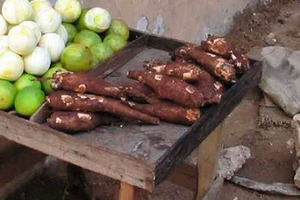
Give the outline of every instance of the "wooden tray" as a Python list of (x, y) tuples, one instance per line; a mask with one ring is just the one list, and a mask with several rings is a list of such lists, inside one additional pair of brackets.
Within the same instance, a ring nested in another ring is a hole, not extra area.
[[(162, 122), (160, 126), (128, 124), (124, 125), (100, 127), (93, 131), (77, 134), (73, 136), (52, 129), (44, 125), (45, 120), (48, 115), (47, 108), (43, 107), (32, 117), (30, 121), (14, 116), (4, 112), (0, 112), (0, 135), (8, 139), (74, 164), (84, 168), (130, 184), (149, 191), (153, 191), (155, 185), (164, 180), (173, 166), (183, 161), (217, 126), (234, 108), (238, 104), (249, 89), (257, 85), (259, 79), (261, 74), (261, 65), (258, 63), (252, 65), (252, 69), (244, 75), (226, 92), (221, 101), (220, 104), (211, 106), (205, 109), (202, 116), (195, 124), (190, 127), (178, 125)], [(110, 81), (116, 82), (125, 80), (130, 81), (126, 77), (126, 71), (133, 69), (141, 69), (143, 61), (154, 59), (169, 60), (169, 52), (182, 45), (183, 42), (167, 38), (159, 37), (142, 33), (136, 31), (132, 31), (133, 34), (138, 34), (137, 38), (121, 51), (115, 54), (112, 58), (105, 62), (101, 63), (99, 67), (89, 73), (97, 74), (102, 77)]]

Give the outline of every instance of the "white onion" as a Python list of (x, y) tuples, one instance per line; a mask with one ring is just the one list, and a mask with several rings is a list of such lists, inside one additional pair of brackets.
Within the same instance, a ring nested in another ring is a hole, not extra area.
[(0, 15), (0, 36), (5, 35), (7, 32), (8, 28), (7, 23), (1, 14)]
[(31, 53), (35, 48), (38, 42), (35, 35), (34, 31), (24, 26), (21, 26), (20, 25), (13, 27), (9, 32), (8, 36), (9, 42), (9, 48), (16, 53), (20, 54), (21, 55), (27, 55)]
[(65, 44), (67, 43), (68, 39), (68, 33), (66, 29), (63, 25), (60, 25), (60, 26), (57, 30), (56, 32), (63, 40)]
[(44, 10), (45, 9), (50, 8), (53, 6), (46, 0), (34, 0), (30, 2), (31, 6), (32, 6), (33, 12), (32, 19), (35, 19), (36, 14), (39, 12)]
[(62, 20), (63, 22), (72, 23), (76, 21), (80, 16), (81, 12), (81, 5), (79, 1), (77, 0), (58, 0), (55, 4), (54, 9), (62, 15)]
[(18, 24), (22, 22), (30, 19), (33, 13), (32, 8), (28, 0), (7, 0), (3, 3), (2, 8), (2, 14), (8, 23), (13, 24)]
[(41, 37), (42, 34), (40, 29), (39, 27), (35, 22), (31, 21), (25, 21), (23, 22), (19, 25), (24, 26), (34, 31), (37, 41), (39, 41)]
[(30, 74), (34, 75), (39, 76), (43, 75), (49, 69), (51, 64), (51, 60), (50, 56), (48, 52), (45, 48), (40, 47), (36, 47), (34, 51), (30, 54), (25, 57), (24, 56), (25, 71)]
[(22, 74), (24, 70), (24, 63), (22, 57), (15, 53), (9, 50), (8, 50), (1, 55), (0, 56), (0, 79), (11, 81), (14, 81), (18, 79)]
[(91, 30), (92, 30), (99, 33), (103, 32), (108, 29), (111, 23), (111, 18), (110, 13), (106, 10), (102, 8), (98, 7), (97, 7), (90, 9), (86, 14), (84, 20), (85, 26)]
[(0, 55), (7, 51), (8, 49), (9, 51), (9, 41), (8, 43), (9, 39), (8, 41), (8, 36), (4, 35), (5, 36), (0, 36)]
[(42, 33), (53, 33), (58, 29), (62, 22), (62, 20), (61, 15), (52, 8), (48, 8), (38, 12), (35, 17), (35, 21), (39, 26), (41, 30)]
[(65, 47), (65, 44), (63, 40), (58, 34), (54, 33), (49, 33), (44, 35), (43, 35), (39, 43), (39, 46), (42, 47), (46, 48), (51, 58), (52, 63), (53, 62), (55, 62), (59, 61), (61, 54)]

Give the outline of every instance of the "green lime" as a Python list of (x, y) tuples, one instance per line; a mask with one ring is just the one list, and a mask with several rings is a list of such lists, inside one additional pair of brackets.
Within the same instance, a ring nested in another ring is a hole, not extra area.
[(111, 47), (115, 52), (118, 51), (122, 49), (126, 46), (127, 42), (127, 41), (123, 39), (124, 38), (117, 34), (108, 34), (104, 39), (104, 41), (103, 42)]
[(22, 76), (14, 82), (14, 85), (17, 90), (18, 91), (22, 90), (24, 88), (29, 86), (33, 86), (39, 89), (41, 89), (41, 85), (40, 81), (38, 81), (37, 77), (34, 76), (30, 74), (22, 74), (24, 75), (20, 75)]
[(93, 56), (92, 61), (92, 66), (95, 67), (96, 67), (98, 63), (103, 61), (109, 58), (114, 52), (112, 48), (108, 45), (104, 43), (99, 43), (91, 46), (90, 49), (92, 53)]
[(75, 36), (74, 43), (77, 43), (82, 44), (88, 47), (90, 47), (94, 44), (99, 43), (103, 42), (102, 41), (99, 35), (96, 33), (92, 31), (88, 30), (84, 30), (80, 32)]
[(61, 61), (65, 69), (66, 69), (73, 72), (82, 72), (90, 70), (92, 66), (91, 67), (92, 61), (92, 56), (91, 52), (89, 48), (81, 44), (71, 44), (65, 48), (62, 53), (61, 57)]
[(73, 42), (73, 41), (75, 37), (78, 32), (76, 28), (73, 24), (67, 23), (62, 23), (62, 24), (65, 28), (66, 29), (68, 34), (68, 38), (67, 42)]
[(15, 107), (15, 111), (16, 110), (18, 114), (28, 117), (32, 115), (43, 103), (45, 100), (45, 95), (42, 90), (39, 89), (33, 86), (30, 86), (23, 89), (17, 93), (14, 103)]
[(127, 41), (129, 37), (130, 31), (129, 33), (129, 28), (127, 24), (127, 23), (120, 19), (113, 19), (111, 22), (111, 24), (107, 32), (109, 34), (118, 34), (123, 37), (123, 39)]
[(0, 109), (3, 110), (7, 110), (13, 107), (15, 97), (17, 93), (17, 91), (14, 86), (13, 84), (8, 81), (4, 80), (0, 80)]
[(80, 31), (88, 29), (85, 25), (84, 20), (85, 16), (89, 9), (88, 8), (84, 8), (84, 10), (83, 8), (80, 16), (79, 19), (75, 22), (77, 30)]
[(57, 62), (53, 64), (50, 66), (50, 68), (59, 67), (63, 68), (63, 64), (61, 62)]
[[(51, 82), (50, 80), (56, 72), (62, 72), (67, 71), (67, 70), (63, 68), (61, 63), (55, 63), (57, 64), (54, 64), (58, 66), (54, 66), (47, 71), (43, 76), (43, 80), (42, 83), (43, 89), (44, 91), (47, 95), (53, 93), (51, 92), (55, 92), (54, 91), (51, 86)], [(61, 66), (58, 65), (60, 64)]]

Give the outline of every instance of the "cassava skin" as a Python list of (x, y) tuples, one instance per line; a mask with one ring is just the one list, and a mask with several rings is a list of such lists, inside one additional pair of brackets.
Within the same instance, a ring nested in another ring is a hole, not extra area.
[(178, 78), (170, 77), (160, 74), (147, 71), (129, 71), (128, 76), (129, 78), (137, 80), (153, 89), (157, 95), (161, 99), (167, 99), (184, 106), (192, 108), (201, 107), (205, 103), (203, 95), (197, 88), (190, 84)]
[(125, 98), (121, 98), (121, 100), (125, 100), (128, 98), (140, 99), (141, 101), (149, 103), (154, 103), (159, 101), (155, 93), (152, 89), (145, 85), (139, 82), (134, 82), (136, 83), (128, 84), (122, 84), (122, 86), (118, 87), (123, 89), (121, 89), (122, 93), (122, 96)]
[(52, 128), (57, 130), (69, 132), (74, 132), (87, 131), (92, 130), (101, 125), (108, 125), (112, 123), (117, 121), (117, 119), (109, 115), (102, 113), (97, 113), (77, 112), (57, 111), (52, 114), (47, 120), (48, 125)]
[[(218, 81), (207, 72), (199, 67), (198, 65), (190, 63), (172, 62), (165, 64), (159, 60), (152, 61), (145, 63), (145, 68), (158, 73), (164, 74), (168, 76), (174, 76), (174, 74), (179, 78), (183, 80), (188, 81), (187, 80), (183, 74), (188, 73), (191, 75), (188, 77), (194, 77), (188, 80), (194, 82), (194, 86), (202, 93), (206, 104), (212, 104), (220, 102), (221, 98), (225, 91), (225, 87)], [(178, 73), (171, 73), (167, 71), (175, 71)]]
[(147, 70), (166, 75), (172, 77), (176, 77), (188, 82), (195, 82), (200, 78), (201, 74), (201, 69), (196, 65), (192, 63), (184, 62), (168, 62), (164, 63), (158, 60), (153, 60), (155, 61), (149, 61), (144, 63), (144, 66)]
[(221, 57), (214, 54), (208, 53), (203, 50), (200, 48), (193, 45), (188, 44), (188, 45), (180, 47), (175, 50), (174, 54), (176, 57), (180, 57), (183, 59), (187, 59), (187, 60), (191, 59), (195, 61), (197, 63), (201, 65), (201, 67), (211, 74), (211, 75), (216, 77), (223, 81), (228, 83), (230, 82), (234, 82), (235, 80), (236, 71), (234, 65), (232, 64), (227, 60)]
[(208, 35), (206, 41), (202, 41), (201, 46), (205, 51), (221, 56), (224, 58), (228, 59), (234, 64), (236, 71), (238, 74), (242, 74), (249, 70), (250, 69), (250, 65), (249, 60), (246, 56), (239, 52), (235, 50), (231, 44), (230, 43), (226, 38), (212, 35)]
[(133, 109), (128, 106), (123, 104), (121, 101), (106, 97), (93, 95), (74, 93), (76, 92), (66, 91), (60, 90), (53, 93), (46, 97), (49, 106), (56, 110), (72, 111), (91, 112), (97, 112), (101, 111), (110, 113), (119, 116), (126, 117), (139, 120), (151, 124), (159, 124), (159, 119), (150, 116)]
[(78, 72), (57, 72), (53, 77), (51, 85), (53, 89), (57, 90), (60, 89), (77, 92), (80, 93), (86, 93), (86, 92), (98, 95), (101, 95), (116, 98), (120, 96), (121, 92), (119, 88), (108, 82), (96, 76), (91, 75), (86, 73)]
[(160, 101), (153, 104), (139, 104), (132, 102), (128, 102), (129, 105), (133, 108), (147, 114), (157, 117), (161, 120), (173, 123), (185, 125), (191, 125), (199, 119), (201, 114), (200, 109), (196, 108), (186, 108), (176, 104), (169, 102), (164, 101)]

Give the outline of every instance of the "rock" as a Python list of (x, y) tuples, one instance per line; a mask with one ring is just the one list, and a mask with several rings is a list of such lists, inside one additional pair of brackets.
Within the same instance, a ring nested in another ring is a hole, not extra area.
[(222, 150), (219, 161), (218, 166), (218, 175), (223, 178), (230, 180), (235, 174), (238, 170), (242, 168), (242, 166), (246, 163), (247, 159), (251, 159), (251, 153), (249, 148), (244, 146), (235, 146), (237, 147), (233, 147)]
[[(293, 129), (294, 137), (295, 146), (296, 156), (297, 158), (295, 159), (299, 160), (300, 158), (300, 115), (298, 114), (294, 116), (292, 125)], [(300, 164), (298, 161), (298, 165)]]
[(299, 167), (296, 172), (295, 176), (294, 177), (294, 182), (296, 186), (296, 187), (300, 189), (300, 167)]
[(273, 46), (277, 43), (277, 41), (276, 37), (274, 33), (270, 33), (265, 39), (265, 41), (268, 45)]
[(262, 49), (263, 62), (262, 77), (261, 81), (259, 85), (263, 92), (278, 106), (283, 109), (285, 113), (291, 117), (300, 112), (300, 51), (296, 51), (294, 52), (290, 49), (282, 47), (275, 46), (273, 47), (267, 47)]

